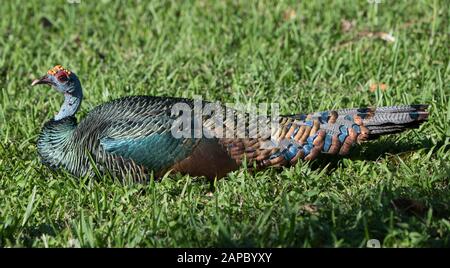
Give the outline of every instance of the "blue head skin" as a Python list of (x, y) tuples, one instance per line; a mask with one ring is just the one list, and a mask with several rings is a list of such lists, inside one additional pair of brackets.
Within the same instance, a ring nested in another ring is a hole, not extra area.
[(39, 79), (34, 80), (31, 85), (34, 86), (40, 84), (44, 84), (49, 85), (56, 89), (59, 92), (64, 94), (65, 98), (64, 102), (60, 110), (54, 119), (56, 120), (60, 120), (66, 117), (73, 116), (78, 110), (80, 106), (83, 96), (82, 92), (82, 88), (79, 80), (75, 74), (66, 69), (59, 65), (57, 65), (48, 71), (46, 75)]

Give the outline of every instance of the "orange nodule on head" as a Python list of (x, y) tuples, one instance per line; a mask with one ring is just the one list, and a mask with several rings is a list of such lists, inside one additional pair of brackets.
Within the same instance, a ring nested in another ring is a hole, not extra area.
[(67, 75), (69, 75), (72, 73), (67, 69), (66, 69), (60, 65), (57, 65), (55, 66), (49, 70), (48, 70), (47, 74), (52, 75), (54, 75), (60, 71), (64, 71)]

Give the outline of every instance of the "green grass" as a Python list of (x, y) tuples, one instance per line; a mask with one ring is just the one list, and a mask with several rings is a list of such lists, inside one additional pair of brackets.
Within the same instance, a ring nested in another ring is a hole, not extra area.
[[(379, 239), (383, 247), (448, 247), (450, 243), (450, 150), (449, 1), (383, 1), (379, 4), (371, 4), (367, 1), (257, 1), (169, 1), (165, 3), (141, 1), (82, 1), (78, 4), (70, 4), (65, 1), (6, 1), (0, 5), (0, 174), (0, 247), (189, 247), (212, 246), (289, 247), (364, 247), (369, 239)], [(158, 183), (126, 185), (105, 178), (101, 180), (76, 179), (64, 174), (55, 174), (40, 164), (34, 143), (42, 125), (57, 112), (63, 98), (48, 87), (30, 88), (31, 79), (44, 74), (54, 64), (61, 64), (77, 73), (84, 87), (85, 98), (78, 116), (82, 119), (94, 106), (118, 97), (137, 94), (192, 97), (200, 94), (204, 99), (246, 103), (279, 102), (282, 113), (295, 113), (361, 106), (424, 103), (430, 104), (430, 119), (421, 128), (365, 144), (345, 158), (326, 158), (280, 170), (270, 169), (252, 175), (242, 169), (217, 182), (213, 188), (205, 179), (174, 175)], [(393, 43), (365, 35), (364, 31), (389, 32), (397, 39)], [(369, 91), (372, 83), (387, 83), (388, 90)], [(342, 19), (355, 22), (355, 26), (346, 32), (341, 29)], [(286, 13), (296, 14), (286, 20)]]

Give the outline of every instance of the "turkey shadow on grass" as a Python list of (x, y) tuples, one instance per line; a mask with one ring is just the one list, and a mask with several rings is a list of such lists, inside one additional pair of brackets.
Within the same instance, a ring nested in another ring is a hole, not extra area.
[(372, 141), (355, 146), (347, 156), (329, 155), (322, 154), (314, 161), (310, 165), (311, 169), (315, 170), (327, 168), (327, 171), (330, 172), (336, 169), (342, 159), (356, 160), (376, 162), (385, 157), (391, 157), (396, 155), (402, 158), (407, 157), (411, 154), (420, 149), (431, 149), (434, 145), (437, 149), (444, 144), (444, 141), (440, 141), (434, 144), (430, 139), (422, 139), (418, 141), (405, 140), (399, 141), (387, 138), (387, 139)]

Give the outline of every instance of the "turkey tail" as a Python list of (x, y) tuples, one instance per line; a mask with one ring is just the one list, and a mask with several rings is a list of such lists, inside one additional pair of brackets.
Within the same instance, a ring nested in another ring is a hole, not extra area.
[(378, 138), (381, 135), (391, 134), (401, 132), (407, 129), (416, 128), (428, 118), (427, 105), (406, 105), (402, 106), (389, 106), (374, 108), (368, 108), (346, 109), (314, 113), (306, 116), (305, 122), (313, 121), (312, 127), (305, 145), (310, 147), (312, 155), (306, 157), (307, 160), (314, 159), (320, 152), (330, 154), (347, 155), (354, 144)]
[[(282, 161), (282, 164), (295, 164), (299, 159), (310, 160), (315, 159), (320, 153), (346, 155), (355, 144), (376, 138), (382, 135), (396, 133), (403, 131), (410, 128), (416, 128), (428, 118), (428, 112), (426, 111), (427, 105), (407, 105), (403, 106), (395, 106), (372, 108), (345, 109), (333, 111), (318, 112), (307, 115), (296, 115), (285, 118), (284, 131), (278, 136), (280, 147), (279, 154), (283, 156), (286, 161)], [(285, 129), (291, 128), (291, 132)], [(274, 161), (269, 161), (270, 164)]]
[(320, 154), (332, 154), (347, 155), (354, 144), (377, 138), (381, 135), (397, 133), (412, 128), (416, 128), (428, 118), (427, 105), (405, 105), (403, 106), (395, 106), (372, 108), (345, 109), (333, 111), (328, 111), (305, 114), (282, 116), (276, 134), (267, 140), (259, 139), (234, 139), (222, 141), (229, 152), (231, 157), (240, 163), (244, 157), (251, 162), (256, 162), (258, 167), (293, 165), (302, 159), (307, 161), (315, 159)]
[(375, 110), (373, 117), (363, 120), (363, 124), (369, 129), (369, 139), (375, 139), (382, 135), (398, 133), (408, 129), (417, 128), (428, 118), (428, 111), (426, 111), (428, 105), (410, 105), (406, 106), (397, 106), (381, 107)]

